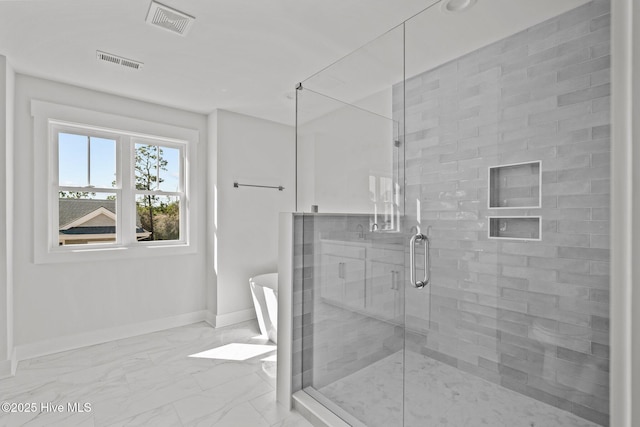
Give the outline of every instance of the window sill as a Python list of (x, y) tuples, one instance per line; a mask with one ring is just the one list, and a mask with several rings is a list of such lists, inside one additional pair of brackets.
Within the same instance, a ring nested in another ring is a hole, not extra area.
[(188, 255), (196, 253), (195, 245), (180, 243), (174, 244), (163, 244), (147, 245), (125, 246), (99, 247), (95, 248), (81, 247), (72, 248), (68, 247), (63, 250), (55, 249), (36, 252), (34, 259), (34, 264), (66, 263), (100, 261), (114, 261), (135, 258), (146, 258), (170, 256)]

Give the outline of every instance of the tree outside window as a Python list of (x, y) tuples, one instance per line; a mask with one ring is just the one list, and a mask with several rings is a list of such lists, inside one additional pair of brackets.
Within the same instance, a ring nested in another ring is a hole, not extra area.
[(143, 228), (151, 233), (147, 240), (180, 240), (180, 188), (179, 184), (180, 168), (180, 150), (176, 148), (147, 144), (135, 144), (135, 189), (144, 193), (136, 195), (136, 210)]

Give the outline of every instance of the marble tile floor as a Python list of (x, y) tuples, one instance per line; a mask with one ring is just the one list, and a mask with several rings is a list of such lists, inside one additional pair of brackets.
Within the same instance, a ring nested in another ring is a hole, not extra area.
[(407, 352), (407, 382), (403, 390), (402, 376), (403, 364), (403, 352), (399, 351), (340, 380), (323, 387), (318, 391), (369, 427), (386, 427), (403, 425), (402, 402), (403, 395), (407, 396), (404, 418), (406, 427), (596, 427), (598, 425), (570, 413), (463, 372), (443, 363), (414, 352)]
[[(137, 426), (170, 427), (193, 426), (238, 427), (307, 427), (312, 425), (295, 411), (289, 411), (275, 402), (275, 347), (264, 347), (273, 344), (260, 337), (256, 322), (247, 322), (229, 327), (215, 329), (203, 323), (195, 324), (36, 358), (19, 363), (16, 376), (0, 380), (0, 402), (36, 404), (37, 412), (0, 413), (0, 426), (65, 426)], [(91, 411), (69, 413), (67, 404), (91, 404)], [(218, 359), (188, 356), (212, 350), (224, 351)], [(64, 406), (63, 412), (55, 412), (47, 403)], [(247, 349), (255, 352), (249, 355), (242, 352)]]

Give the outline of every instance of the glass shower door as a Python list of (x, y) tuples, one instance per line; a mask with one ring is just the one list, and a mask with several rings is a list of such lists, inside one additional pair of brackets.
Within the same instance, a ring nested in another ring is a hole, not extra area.
[[(407, 257), (416, 261), (408, 264), (407, 278), (415, 272), (414, 284), (407, 282), (405, 294), (404, 426), (608, 426), (609, 399), (608, 378), (608, 240), (609, 152), (608, 69), (607, 55), (609, 43), (608, 31), (598, 31), (594, 23), (608, 20), (608, 1), (594, 1), (571, 10), (550, 11), (537, 19), (492, 39), (483, 39), (483, 26), (468, 26), (468, 22), (493, 16), (496, 20), (485, 25), (501, 28), (518, 25), (499, 21), (500, 13), (490, 14), (491, 2), (476, 5), (465, 13), (444, 15), (441, 7), (430, 8), (405, 23), (406, 80), (402, 113), (405, 118), (405, 224)], [(422, 251), (428, 237), (430, 245), (425, 276)], [(442, 48), (442, 39), (453, 40), (448, 49), (466, 48), (453, 54)], [(426, 276), (431, 280), (427, 286), (419, 286)], [(408, 254), (415, 245), (415, 258)], [(600, 85), (601, 95), (592, 94)], [(592, 67), (599, 62), (600, 72)]]

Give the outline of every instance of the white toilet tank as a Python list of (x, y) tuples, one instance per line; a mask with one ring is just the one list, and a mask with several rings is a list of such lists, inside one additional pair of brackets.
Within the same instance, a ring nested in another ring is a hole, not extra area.
[(278, 273), (270, 273), (255, 276), (249, 279), (250, 287), (260, 329), (262, 335), (269, 338), (272, 342), (277, 343), (277, 323)]

